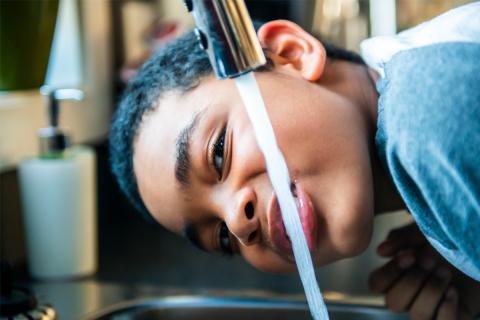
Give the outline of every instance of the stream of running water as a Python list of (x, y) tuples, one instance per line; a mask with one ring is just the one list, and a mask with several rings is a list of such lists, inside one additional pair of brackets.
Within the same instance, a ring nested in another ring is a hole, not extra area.
[(262, 97), (255, 77), (253, 72), (249, 72), (234, 79), (252, 124), (257, 141), (266, 161), (268, 174), (279, 203), (282, 217), (286, 230), (291, 242), (295, 259), (312, 317), (316, 320), (320, 320), (329, 319), (327, 310), (320, 291), (311, 257), (303, 230), (297, 206), (291, 191), (291, 182), (287, 165), (283, 156), (277, 144), (274, 132)]

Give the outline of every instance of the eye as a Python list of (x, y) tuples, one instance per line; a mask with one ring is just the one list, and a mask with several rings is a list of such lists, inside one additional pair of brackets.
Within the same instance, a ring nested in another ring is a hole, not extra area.
[(224, 128), (221, 133), (214, 145), (212, 155), (211, 154), (212, 160), (211, 158), (212, 163), (220, 178), (222, 177), (224, 164), (224, 155), (225, 149), (224, 151), (226, 129)]
[(220, 247), (223, 254), (228, 256), (232, 256), (233, 254), (233, 250), (231, 242), (230, 233), (227, 226), (225, 222), (221, 222), (219, 228), (218, 236), (219, 246)]

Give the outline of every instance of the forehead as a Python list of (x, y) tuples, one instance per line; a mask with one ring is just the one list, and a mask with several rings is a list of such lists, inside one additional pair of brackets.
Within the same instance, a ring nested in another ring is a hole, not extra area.
[[(177, 187), (174, 174), (175, 156), (175, 146), (177, 137), (182, 128), (186, 126), (190, 118), (194, 113), (196, 108), (193, 106), (186, 108), (184, 103), (181, 108), (182, 97), (175, 93), (171, 93), (161, 98), (156, 109), (146, 116), (141, 125), (134, 146), (133, 166), (139, 192), (142, 199), (150, 213), (157, 219), (157, 213), (161, 210), (164, 212), (174, 212), (175, 204), (170, 204), (162, 200), (177, 197), (176, 192)], [(178, 229), (182, 221), (177, 221), (174, 225), (168, 226), (169, 229)], [(163, 202), (163, 206), (159, 207), (159, 202)], [(160, 223), (166, 225), (161, 220)]]
[[(142, 122), (136, 139), (134, 143), (134, 154), (133, 161), (135, 174), (140, 195), (148, 210), (152, 213), (156, 220), (169, 229), (176, 232), (180, 231), (183, 227), (184, 221), (182, 212), (193, 208), (186, 205), (186, 194), (180, 189), (175, 177), (176, 142), (180, 132), (191, 123), (193, 117), (207, 108), (209, 114), (221, 111), (216, 107), (227, 96), (231, 102), (232, 97), (231, 92), (233, 86), (226, 81), (220, 81), (211, 77), (203, 80), (197, 87), (186, 93), (171, 92), (161, 97), (155, 110), (146, 115)], [(194, 201), (190, 201), (192, 206)]]

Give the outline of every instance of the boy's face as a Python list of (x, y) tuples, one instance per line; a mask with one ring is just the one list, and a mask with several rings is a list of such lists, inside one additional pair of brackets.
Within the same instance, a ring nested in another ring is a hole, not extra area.
[[(140, 194), (146, 206), (156, 220), (168, 229), (189, 238), (208, 251), (232, 251), (241, 255), (259, 269), (272, 272), (292, 271), (296, 269), (291, 247), (284, 230), (275, 196), (268, 177), (264, 159), (259, 149), (248, 117), (233, 80), (217, 80), (212, 76), (203, 79), (197, 87), (183, 95), (173, 92), (161, 98), (158, 107), (145, 118), (134, 145), (134, 168)], [(300, 206), (302, 223), (315, 265), (321, 265), (362, 252), (370, 241), (373, 212), (373, 192), (367, 131), (363, 115), (352, 101), (328, 87), (305, 79), (304, 73), (298, 72), (298, 65), (278, 64), (272, 72), (255, 73), (281, 150), (286, 160)]]

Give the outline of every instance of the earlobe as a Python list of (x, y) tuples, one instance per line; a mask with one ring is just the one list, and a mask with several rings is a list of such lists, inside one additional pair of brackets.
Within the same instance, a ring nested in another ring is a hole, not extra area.
[(275, 20), (265, 24), (259, 29), (258, 34), (259, 39), (263, 46), (271, 52), (281, 58), (282, 64), (291, 64), (307, 81), (315, 81), (319, 79), (323, 72), (326, 61), (326, 56), (325, 49), (319, 41), (294, 23), (286, 20)]

